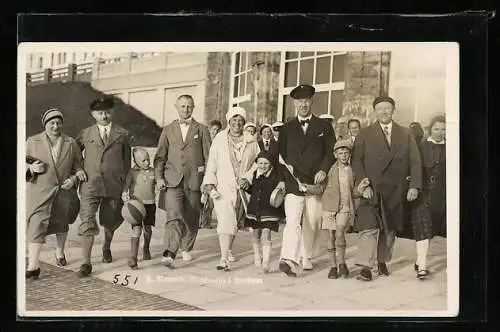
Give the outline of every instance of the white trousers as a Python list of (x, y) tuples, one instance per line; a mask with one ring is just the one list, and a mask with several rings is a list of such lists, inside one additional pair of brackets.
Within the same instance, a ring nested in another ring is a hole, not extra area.
[(287, 194), (285, 198), (284, 204), (286, 219), (286, 224), (284, 228), (281, 253), (281, 259), (288, 259), (293, 261), (299, 263), (299, 253), (301, 257), (311, 257), (316, 233), (321, 221), (322, 206), (320, 196), (298, 196), (291, 194)]

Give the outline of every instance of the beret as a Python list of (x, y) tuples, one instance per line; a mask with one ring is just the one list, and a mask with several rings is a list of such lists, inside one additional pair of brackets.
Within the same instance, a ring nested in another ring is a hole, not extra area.
[(114, 100), (108, 97), (101, 97), (101, 98), (94, 100), (90, 105), (90, 109), (91, 111), (100, 110), (105, 110), (113, 108), (114, 104)]
[(374, 108), (376, 104), (383, 102), (388, 102), (392, 104), (394, 108), (395, 104), (395, 100), (388, 96), (378, 96), (378, 98), (377, 96), (373, 102), (373, 106)]
[(315, 89), (312, 85), (303, 84), (294, 88), (290, 93), (290, 97), (294, 99), (298, 99), (311, 98), (315, 93)]

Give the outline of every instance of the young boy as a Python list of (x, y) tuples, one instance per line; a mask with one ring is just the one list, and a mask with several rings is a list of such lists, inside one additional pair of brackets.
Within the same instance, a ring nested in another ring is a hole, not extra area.
[(152, 233), (152, 228), (155, 224), (156, 205), (155, 204), (155, 179), (154, 170), (150, 165), (150, 157), (146, 149), (142, 148), (135, 148), (133, 151), (133, 158), (135, 165), (130, 171), (126, 178), (124, 190), (122, 196), (124, 203), (130, 199), (136, 199), (142, 202), (146, 210), (146, 215), (143, 221), (142, 225), (138, 225), (132, 226), (131, 251), (131, 255), (128, 261), (129, 268), (138, 269), (137, 260), (140, 238), (143, 228), (144, 231), (143, 260), (151, 260), (150, 245)]
[[(351, 149), (351, 144), (347, 141), (337, 141), (334, 147), (334, 154), (337, 161), (331, 168), (328, 174), (328, 182), (322, 197), (323, 214), (322, 229), (328, 230), (328, 250), (331, 256), (331, 262), (332, 266), (328, 274), (328, 278), (333, 279), (340, 277), (347, 277), (349, 273), (345, 260), (346, 242), (345, 234), (347, 229), (354, 224), (354, 204), (353, 200), (354, 178), (352, 170), (349, 164)], [(337, 257), (339, 265), (337, 270)]]
[(103, 263), (112, 263), (112, 258), (110, 246), (115, 231), (123, 222), (121, 211), (123, 204), (121, 197), (125, 178), (131, 166), (131, 136), (129, 132), (113, 122), (114, 104), (113, 100), (109, 98), (100, 98), (91, 103), (90, 110), (96, 124), (84, 129), (76, 139), (84, 155), (84, 169), (88, 178), (88, 182), (83, 182), (80, 188), (81, 199), (80, 214), (81, 221), (78, 232), (82, 240), (83, 263), (80, 268), (79, 277), (87, 277), (92, 273), (91, 252), (95, 236), (99, 234), (99, 227), (96, 221), (96, 214), (99, 209), (99, 220), (105, 231), (104, 244), (102, 248)]

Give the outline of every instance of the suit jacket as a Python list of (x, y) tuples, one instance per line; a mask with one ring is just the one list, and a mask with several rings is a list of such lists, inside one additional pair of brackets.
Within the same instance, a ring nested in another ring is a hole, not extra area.
[[(304, 134), (302, 127), (299, 122), (297, 117), (286, 122), (281, 129), (278, 142), (279, 148), (279, 153), (285, 162), (293, 167), (293, 173), (302, 183), (313, 184), (315, 174), (322, 169), (327, 175), (335, 160), (333, 153), (333, 148), (336, 141), (334, 131), (331, 125), (325, 121), (313, 115), (309, 124), (306, 134)], [(286, 186), (288, 192), (297, 195), (304, 195), (298, 189), (298, 185), (293, 178), (287, 176)]]
[(103, 144), (97, 125), (90, 126), (82, 131), (77, 138), (77, 141), (84, 154), (84, 168), (89, 180), (81, 185), (81, 193), (92, 196), (120, 198), (125, 182), (126, 177), (131, 167), (131, 136), (127, 130), (116, 124), (112, 123), (107, 144)]
[(182, 179), (187, 182), (187, 186), (192, 190), (199, 191), (203, 178), (211, 144), (211, 138), (209, 132), (208, 127), (199, 123), (193, 119), (188, 130), (185, 141), (183, 141), (181, 130), (178, 119), (164, 127), (159, 140), (154, 162), (156, 179), (164, 179), (167, 187), (175, 187), (179, 185)]
[[(270, 140), (269, 145), (269, 151), (274, 157), (278, 158), (279, 152), (279, 148), (278, 143), (273, 136)], [(258, 142), (261, 151), (264, 151), (265, 150), (264, 143), (262, 139), (259, 139)]]
[(352, 167), (356, 177), (356, 187), (363, 178), (368, 178), (376, 194), (380, 195), (382, 212), (385, 217), (386, 227), (390, 230), (402, 230), (404, 221), (408, 217), (405, 213), (406, 195), (409, 188), (421, 189), (422, 179), (422, 173), (420, 155), (415, 141), (408, 130), (393, 122), (390, 148), (380, 125), (377, 121), (376, 123), (361, 130), (354, 143), (351, 161)]

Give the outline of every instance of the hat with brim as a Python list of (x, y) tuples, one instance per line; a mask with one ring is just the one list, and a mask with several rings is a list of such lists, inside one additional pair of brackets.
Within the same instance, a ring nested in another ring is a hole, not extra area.
[(276, 130), (283, 126), (283, 123), (279, 121), (276, 121), (276, 122), (272, 124), (272, 129)]
[(315, 93), (315, 89), (313, 86), (305, 84), (301, 84), (295, 88), (290, 92), (290, 97), (293, 99), (307, 99), (312, 98)]
[(257, 125), (255, 123), (251, 122), (247, 122), (244, 126), (244, 129), (247, 129), (249, 127), (255, 127), (253, 128), (257, 129)]
[(334, 151), (335, 151), (342, 148), (347, 148), (348, 150), (352, 150), (352, 144), (348, 141), (344, 140), (340, 140), (336, 142), (334, 146)]
[(112, 109), (114, 106), (114, 100), (108, 97), (101, 97), (101, 98), (94, 100), (90, 105), (90, 111), (107, 110)]
[(263, 129), (266, 128), (270, 128), (272, 131), (272, 128), (273, 130), (272, 125), (265, 123), (266, 124), (262, 124), (259, 130), (259, 134), (262, 134)]

